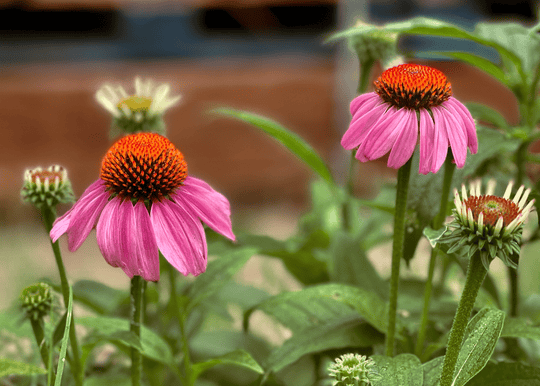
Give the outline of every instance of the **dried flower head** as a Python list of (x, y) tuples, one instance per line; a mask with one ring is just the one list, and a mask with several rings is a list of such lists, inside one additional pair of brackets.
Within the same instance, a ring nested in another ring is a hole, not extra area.
[(486, 194), (481, 195), (481, 183), (478, 181), (471, 184), (468, 196), (466, 186), (462, 185), (461, 197), (456, 189), (454, 203), (455, 202), (454, 219), (448, 226), (448, 230), (438, 242), (451, 244), (448, 253), (452, 253), (465, 246), (468, 259), (478, 252), (486, 270), (494, 258), (499, 257), (508, 267), (517, 268), (517, 262), (513, 260), (512, 255), (519, 256), (523, 225), (533, 208), (534, 200), (527, 203), (527, 199), (531, 190), (521, 186), (512, 200), (510, 198), (514, 182), (509, 183), (503, 197), (493, 195), (494, 183), (489, 182)]
[(24, 176), (24, 184), (21, 193), (23, 200), (32, 204), (41, 210), (44, 206), (53, 208), (60, 203), (69, 203), (74, 201), (73, 193), (70, 182), (67, 176), (67, 172), (62, 166), (54, 165), (46, 169), (40, 167), (26, 170)]
[(358, 386), (369, 385), (372, 381), (380, 379), (380, 376), (374, 368), (375, 364), (371, 358), (357, 354), (348, 353), (343, 355), (339, 358), (336, 358), (334, 363), (331, 364), (328, 369), (329, 375), (335, 378), (332, 384), (334, 386)]

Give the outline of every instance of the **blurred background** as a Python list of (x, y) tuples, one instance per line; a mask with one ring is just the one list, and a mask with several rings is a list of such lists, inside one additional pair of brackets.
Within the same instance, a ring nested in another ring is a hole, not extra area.
[[(57, 163), (67, 168), (77, 197), (98, 177), (101, 158), (111, 144), (108, 135), (111, 116), (96, 103), (93, 95), (103, 82), (119, 83), (132, 92), (135, 75), (171, 84), (173, 94), (183, 94), (182, 103), (165, 114), (169, 137), (186, 156), (191, 175), (204, 179), (231, 200), (234, 227), (282, 238), (294, 233), (298, 216), (307, 208), (310, 174), (295, 158), (269, 138), (243, 123), (208, 115), (209, 108), (226, 106), (255, 112), (270, 117), (304, 137), (322, 156), (342, 181), (347, 155), (338, 144), (350, 118), (347, 106), (355, 94), (358, 76), (358, 61), (344, 44), (323, 44), (324, 38), (334, 31), (353, 25), (358, 18), (377, 23), (395, 21), (422, 15), (442, 19), (472, 29), (476, 22), (512, 20), (530, 25), (536, 22), (537, 1), (381, 0), (178, 0), (0, 0), (0, 294), (0, 308), (9, 304), (24, 286), (43, 276), (56, 277), (56, 266), (36, 209), (22, 203), (19, 195), (25, 168)], [(499, 110), (511, 123), (517, 122), (517, 107), (511, 92), (489, 77), (462, 63), (421, 57), (419, 61), (443, 70), (451, 82), (455, 96), (463, 101), (479, 101)], [(98, 279), (119, 288), (127, 288), (128, 279), (120, 270), (111, 269), (99, 255), (94, 236), (89, 238), (78, 252), (63, 254), (68, 274), (74, 280), (84, 278)], [(402, 52), (433, 49), (470, 51), (491, 58), (494, 54), (466, 43), (449, 40), (411, 37), (399, 42)], [(394, 175), (384, 160), (360, 165), (357, 195), (372, 197), (381, 183)]]

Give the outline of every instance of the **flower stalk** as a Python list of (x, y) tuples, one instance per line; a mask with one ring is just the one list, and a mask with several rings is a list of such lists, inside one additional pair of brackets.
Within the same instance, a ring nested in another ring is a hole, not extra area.
[[(143, 293), (143, 280), (141, 276), (134, 276), (131, 280), (131, 307), (132, 313), (130, 323), (130, 331), (134, 333), (140, 342), (141, 334), (142, 315), (144, 298)], [(131, 349), (131, 372), (132, 386), (141, 386), (142, 368), (142, 356), (140, 352), (137, 348), (133, 347)]]
[[(428, 316), (433, 286), (433, 279), (438, 249), (432, 248), (429, 261), (428, 274), (424, 294), (424, 299), (420, 326), (415, 349), (416, 356), (420, 357), (422, 353), (427, 331), (427, 325), (429, 320)], [(437, 229), (441, 228), (445, 220), (448, 207), (448, 200), (453, 176), (455, 169), (455, 165), (452, 161), (452, 156), (447, 156), (444, 167), (443, 187), (441, 196), (440, 209), (438, 214), (433, 221), (433, 229), (437, 230)]]
[(461, 347), (468, 322), (475, 303), (476, 298), (482, 283), (487, 275), (487, 271), (478, 253), (476, 253), (470, 258), (467, 274), (466, 281), (450, 333), (447, 349), (444, 359), (441, 377), (440, 386), (451, 386), (455, 368)]
[(397, 304), (400, 264), (403, 253), (405, 230), (405, 218), (407, 203), (408, 190), (411, 166), (411, 159), (398, 170), (397, 183), (396, 200), (394, 222), (393, 248), (392, 255), (390, 289), (388, 319), (387, 332), (385, 346), (385, 354), (391, 358), (394, 354), (394, 347), (396, 324)]
[[(73, 312), (69, 333), (69, 337), (72, 353), (71, 367), (75, 380), (76, 386), (82, 386), (84, 376), (81, 362), (80, 353), (75, 327), (75, 318)], [(60, 277), (62, 293), (65, 305), (69, 304), (69, 285), (58, 242), (50, 240), (51, 246), (53, 250)], [(41, 210), (43, 221), (48, 234), (50, 232), (56, 217), (55, 209), (44, 205)]]

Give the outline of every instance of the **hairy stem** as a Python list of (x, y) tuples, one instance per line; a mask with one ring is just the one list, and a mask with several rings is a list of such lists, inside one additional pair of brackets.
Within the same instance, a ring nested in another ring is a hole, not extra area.
[[(144, 297), (143, 294), (143, 279), (139, 276), (134, 276), (131, 280), (131, 307), (132, 313), (130, 323), (130, 331), (134, 333), (140, 341), (141, 334), (142, 314)], [(141, 386), (142, 368), (142, 356), (139, 350), (132, 346), (131, 351), (131, 374), (132, 386)]]
[(410, 160), (398, 170), (394, 226), (390, 289), (388, 322), (385, 348), (385, 355), (391, 357), (394, 355), (394, 346), (396, 326), (397, 300), (398, 296), (399, 275), (401, 259), (403, 255), (403, 251), (405, 231), (405, 220), (407, 201), (411, 164)]
[(461, 347), (468, 322), (475, 303), (476, 298), (482, 283), (487, 275), (487, 271), (483, 265), (478, 254), (475, 254), (470, 258), (465, 285), (462, 294), (450, 333), (447, 350), (444, 359), (441, 377), (440, 386), (451, 386), (455, 368)]

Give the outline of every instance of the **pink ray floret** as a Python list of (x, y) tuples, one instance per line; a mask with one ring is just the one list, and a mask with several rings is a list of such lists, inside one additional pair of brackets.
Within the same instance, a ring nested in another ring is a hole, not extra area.
[[(149, 281), (159, 281), (159, 251), (171, 265), (184, 275), (192, 274), (196, 276), (205, 271), (207, 263), (207, 247), (203, 222), (212, 229), (230, 239), (235, 241), (230, 218), (230, 205), (227, 199), (203, 181), (187, 175), (187, 171), (177, 179), (182, 183), (175, 187), (167, 186), (166, 196), (157, 199), (149, 196), (146, 206), (144, 200), (124, 194), (110, 195), (116, 186), (103, 179), (111, 177), (104, 173), (105, 165), (102, 170), (102, 176), (88, 187), (81, 197), (68, 212), (56, 220), (50, 233), (51, 240), (55, 243), (63, 233), (68, 235), (68, 247), (71, 252), (77, 250), (95, 227), (98, 246), (107, 263), (114, 267), (120, 267), (129, 277), (140, 276)], [(146, 208), (150, 201), (150, 209)]]
[(387, 70), (375, 83), (376, 91), (360, 95), (352, 101), (350, 106), (352, 117), (351, 123), (341, 140), (342, 146), (348, 150), (357, 149), (356, 158), (363, 162), (375, 160), (390, 152), (387, 166), (397, 169), (404, 165), (412, 156), (419, 141), (420, 147), (419, 173), (436, 173), (445, 161), (450, 146), (455, 164), (459, 168), (464, 167), (468, 148), (474, 155), (478, 149), (478, 142), (473, 118), (465, 106), (451, 95), (451, 87), (445, 76), (439, 71), (426, 66), (406, 64)]

